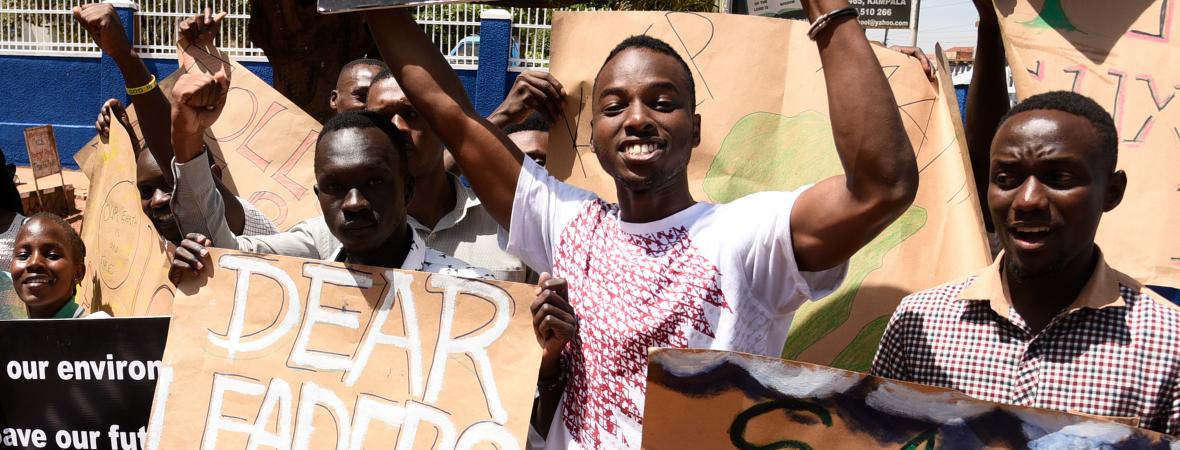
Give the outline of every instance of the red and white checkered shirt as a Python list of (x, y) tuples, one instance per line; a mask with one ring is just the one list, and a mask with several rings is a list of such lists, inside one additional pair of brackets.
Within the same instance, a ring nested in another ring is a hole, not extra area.
[(1034, 334), (1011, 305), (1000, 265), (1002, 254), (993, 265), (968, 278), (907, 296), (891, 318), (873, 363), (873, 375), (955, 389), (982, 400), (1122, 419), (1136, 419), (1140, 427), (1176, 435), (1180, 421), (1180, 309), (1125, 275), (1108, 267), (1101, 256), (1089, 281), (1073, 304), (1052, 320), (1039, 334)]

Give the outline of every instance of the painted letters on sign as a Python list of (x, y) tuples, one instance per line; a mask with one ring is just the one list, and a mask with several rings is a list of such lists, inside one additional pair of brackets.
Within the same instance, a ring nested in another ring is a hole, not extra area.
[(163, 364), (176, 374), (170, 385), (158, 389), (149, 432), (151, 448), (239, 448), (261, 446), (285, 449), (436, 448), (524, 448), (541, 352), (533, 336), (529, 303), (533, 287), (521, 284), (478, 281), (448, 276), (225, 251), (212, 249), (212, 277), (182, 282), (173, 309), (173, 323)]
[(35, 178), (41, 178), (60, 173), (61, 171), (60, 157), (51, 125), (37, 126), (24, 129), (27, 150), (29, 159)]
[(1171, 63), (1180, 59), (1180, 40), (1173, 41), (1177, 34), (1177, 0), (1149, 0), (1114, 2), (1000, 0), (995, 3), (1017, 94), (1021, 99), (1047, 91), (1070, 90), (1090, 97), (1111, 113), (1119, 138), (1118, 167), (1128, 175), (1127, 187), (1121, 203), (1103, 217), (1096, 239), (1111, 265), (1146, 284), (1180, 288), (1180, 242), (1175, 227), (1180, 218), (1180, 143), (1180, 102), (1174, 101), (1180, 89), (1180, 74)]

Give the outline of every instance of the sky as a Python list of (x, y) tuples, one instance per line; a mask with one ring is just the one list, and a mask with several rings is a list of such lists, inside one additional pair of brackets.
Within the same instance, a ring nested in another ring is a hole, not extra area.
[[(941, 43), (943, 48), (962, 46), (974, 47), (976, 42), (976, 30), (975, 25), (978, 15), (972, 0), (920, 0), (919, 12), (918, 46), (928, 53), (933, 53), (935, 43)], [(911, 30), (889, 30), (888, 45), (909, 45), (912, 39)], [(867, 30), (868, 39), (880, 41), (884, 39), (884, 30)]]

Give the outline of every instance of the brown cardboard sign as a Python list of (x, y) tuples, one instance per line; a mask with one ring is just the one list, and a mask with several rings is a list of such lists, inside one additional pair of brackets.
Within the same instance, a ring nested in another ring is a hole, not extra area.
[[(551, 71), (568, 93), (563, 119), (553, 127), (547, 169), (555, 176), (613, 201), (616, 183), (602, 169), (590, 144), (593, 82), (609, 51), (626, 37), (643, 33), (669, 43), (688, 62), (696, 89), (696, 111), (701, 117), (701, 143), (694, 151), (688, 169), (690, 188), (695, 199), (723, 203), (760, 191), (789, 191), (842, 173), (828, 115), (826, 86), (816, 44), (805, 36), (810, 25), (799, 21), (739, 15), (666, 12), (555, 12)], [(956, 131), (957, 109), (953, 109), (955, 94), (948, 82), (931, 83), (915, 59), (881, 47), (874, 50), (890, 84), (919, 165), (920, 185), (914, 205), (852, 258), (843, 286), (828, 297), (804, 305), (796, 313), (783, 356), (857, 370), (868, 370), (889, 316), (905, 295), (952, 280), (989, 263), (990, 259), (964, 142)], [(875, 127), (872, 118), (865, 119), (864, 127)]]
[(1112, 115), (1119, 137), (1118, 167), (1127, 173), (1128, 185), (1121, 204), (1103, 216), (1096, 239), (1110, 265), (1144, 283), (1180, 288), (1180, 239), (1176, 231), (1180, 216), (1180, 127), (1180, 102), (1174, 102), (1180, 83), (1176, 63), (1180, 61), (1180, 45), (1176, 1), (1146, 0), (1123, 2), (1082, 2), (1003, 0), (995, 2), (1017, 97), (1026, 98), (1039, 93), (1058, 90), (1076, 91), (1095, 100)]
[(51, 124), (34, 127), (26, 128), (24, 132), (28, 156), (35, 178), (41, 178), (60, 173), (61, 169), (60, 157)]
[(166, 275), (170, 260), (166, 243), (162, 240), (141, 207), (139, 190), (136, 186), (135, 158), (130, 137), (124, 128), (116, 122), (110, 128), (109, 142), (101, 143), (91, 160), (90, 188), (85, 209), (81, 236), (87, 247), (86, 262), (87, 269), (77, 294), (79, 302), (91, 311), (105, 311), (114, 316), (168, 315), (174, 290)]
[(181, 281), (163, 363), (174, 376), (158, 384), (149, 433), (149, 448), (244, 448), (251, 445), (298, 449), (399, 448), (524, 448), (541, 351), (533, 335), (530, 308), (533, 288), (528, 285), (457, 278), (450, 276), (212, 249), (209, 276)]
[[(247, 69), (233, 61), (228, 68), (230, 83), (226, 104), (217, 121), (206, 134), (205, 141), (217, 161), (223, 166), (222, 179), (231, 190), (252, 203), (274, 222), (281, 232), (304, 220), (322, 214), (312, 189), (315, 183), (313, 167), (314, 146), (322, 125)], [(91, 155), (98, 142), (97, 136), (78, 153), (75, 160), (89, 174), (93, 159)], [(167, 95), (171, 95), (171, 86), (178, 75), (174, 73), (160, 83)], [(128, 108), (129, 117), (136, 123), (133, 106)], [(190, 62), (190, 67), (196, 70), (207, 66)], [(190, 50), (197, 51), (197, 46), (188, 46)]]
[(719, 448), (759, 449), (768, 448), (912, 449), (1051, 448), (1165, 448), (1176, 445), (1176, 438), (1144, 429), (1105, 420), (1045, 409), (1005, 405), (974, 399), (958, 391), (893, 380), (811, 364), (740, 353), (707, 350), (653, 349), (650, 354), (643, 440), (644, 449)]

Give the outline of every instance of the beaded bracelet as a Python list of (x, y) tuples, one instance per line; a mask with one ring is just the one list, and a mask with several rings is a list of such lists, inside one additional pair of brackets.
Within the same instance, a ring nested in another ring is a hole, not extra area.
[(565, 358), (561, 358), (558, 360), (559, 368), (558, 375), (548, 378), (539, 378), (537, 384), (538, 389), (542, 391), (552, 391), (557, 390), (563, 387), (567, 379)]
[(814, 21), (807, 34), (809, 38), (814, 41), (817, 35), (823, 31), (834, 19), (845, 16), (858, 17), (859, 13), (854, 7), (846, 7), (823, 14)]

